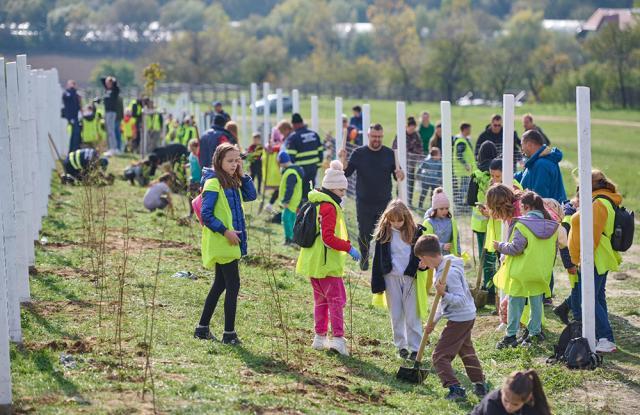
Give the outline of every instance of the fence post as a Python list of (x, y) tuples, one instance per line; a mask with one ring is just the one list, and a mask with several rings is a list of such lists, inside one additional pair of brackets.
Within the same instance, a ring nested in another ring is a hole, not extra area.
[[(594, 250), (593, 231), (593, 208), (592, 203), (584, 203), (580, 204), (580, 219), (581, 285), (582, 307), (582, 335), (588, 340), (591, 351), (595, 352), (596, 345), (595, 326), (595, 298), (594, 275), (594, 259), (593, 254)], [(590, 88), (582, 86), (577, 86), (576, 93), (577, 130), (578, 139), (579, 183), (580, 181), (579, 196), (581, 201), (590, 201), (592, 197), (591, 160), (591, 136), (590, 123), (591, 119), (590, 108)]]
[(319, 133), (319, 122), (318, 101), (318, 97), (317, 95), (313, 95), (312, 97), (311, 95), (311, 127), (312, 131)]
[(342, 123), (342, 97), (335, 97), (335, 131), (334, 135), (335, 139), (335, 144), (334, 159), (338, 159), (338, 153), (344, 146), (344, 141)]
[(298, 89), (293, 89), (292, 92), (292, 113), (299, 113), (300, 111), (299, 98), (299, 93)]
[(403, 202), (409, 206), (407, 183), (408, 178), (407, 159), (406, 134), (405, 121), (405, 103), (397, 100), (396, 105), (396, 135), (397, 139), (396, 162), (405, 174), (405, 179), (397, 182), (399, 192), (399, 197)]
[(269, 145), (271, 136), (270, 125), (270, 103), (268, 97), (270, 91), (270, 87), (268, 82), (264, 82), (263, 85), (263, 138), (263, 143), (266, 148)]
[(246, 150), (249, 145), (249, 135), (247, 131), (247, 123), (246, 100), (246, 95), (244, 92), (240, 94), (240, 101), (241, 123), (241, 141)]
[[(503, 126), (502, 149), (502, 165), (503, 171), (502, 180), (504, 185), (511, 188), (513, 184), (513, 177), (514, 173), (513, 169), (514, 159), (514, 119), (515, 115), (514, 98), (513, 94), (503, 94)], [(502, 227), (502, 241), (508, 241), (508, 226), (507, 222), (503, 222)]]
[[(441, 101), (440, 104), (441, 109), (442, 151), (442, 162), (443, 170), (442, 172), (443, 188), (448, 197), (453, 200), (453, 169), (452, 163), (453, 157), (452, 152), (452, 132), (451, 109), (450, 101)], [(450, 203), (450, 211), (454, 211), (454, 203)]]
[(363, 145), (368, 147), (369, 141), (369, 136), (368, 138), (369, 128), (371, 123), (370, 112), (370, 104), (363, 104), (362, 109), (362, 125)]
[(257, 100), (257, 83), (251, 83), (250, 93), (250, 97), (251, 103), (250, 101), (251, 113), (251, 134), (252, 134), (258, 131), (257, 112), (255, 105)]

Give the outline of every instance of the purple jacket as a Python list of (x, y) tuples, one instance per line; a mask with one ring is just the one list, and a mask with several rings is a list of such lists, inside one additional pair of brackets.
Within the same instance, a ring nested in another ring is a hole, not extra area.
[[(532, 211), (525, 216), (514, 219), (510, 228), (509, 234), (511, 234), (516, 223), (520, 223), (524, 225), (539, 239), (547, 239), (552, 237), (557, 230), (558, 223), (554, 221), (544, 219), (542, 215), (539, 211)], [(516, 256), (521, 254), (525, 249), (528, 242), (524, 235), (516, 228), (512, 242), (501, 242), (498, 247), (497, 251), (504, 255)]]

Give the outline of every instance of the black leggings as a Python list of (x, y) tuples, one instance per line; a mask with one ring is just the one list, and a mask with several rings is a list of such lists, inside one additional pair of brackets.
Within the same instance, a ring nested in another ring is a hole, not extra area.
[(220, 296), (226, 290), (224, 305), (225, 326), (224, 332), (233, 332), (235, 329), (235, 320), (237, 305), (237, 299), (240, 287), (240, 281), (238, 263), (238, 259), (226, 264), (215, 264), (215, 276), (214, 281), (205, 301), (204, 308), (199, 322), (200, 326), (208, 326), (211, 319)]

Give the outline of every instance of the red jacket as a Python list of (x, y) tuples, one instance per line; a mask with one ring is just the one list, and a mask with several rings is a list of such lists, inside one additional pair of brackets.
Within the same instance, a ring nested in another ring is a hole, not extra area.
[(335, 236), (335, 231), (337, 216), (336, 208), (330, 202), (320, 203), (319, 209), (322, 241), (326, 246), (335, 250), (347, 252), (351, 249), (351, 245), (350, 241), (341, 239)]

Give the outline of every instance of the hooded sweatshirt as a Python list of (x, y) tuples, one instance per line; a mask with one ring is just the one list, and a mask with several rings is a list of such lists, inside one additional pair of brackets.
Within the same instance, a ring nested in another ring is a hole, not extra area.
[[(509, 234), (511, 234), (516, 223), (520, 223), (524, 225), (539, 239), (550, 239), (556, 232), (559, 224), (552, 220), (544, 219), (543, 214), (539, 211), (534, 210), (527, 213), (525, 217), (520, 217), (512, 221), (510, 225)], [(497, 250), (504, 255), (515, 256), (522, 254), (527, 246), (528, 242), (525, 236), (516, 228), (512, 242), (501, 242)]]
[(559, 165), (563, 155), (561, 151), (555, 147), (548, 151), (546, 146), (543, 146), (526, 161), (524, 170), (515, 174), (514, 178), (519, 181), (524, 188), (534, 191), (543, 198), (551, 198), (560, 201), (566, 200), (566, 194)]
[(435, 322), (439, 321), (443, 317), (451, 321), (458, 322), (463, 322), (475, 319), (476, 315), (476, 309), (473, 297), (464, 274), (464, 264), (463, 260), (452, 255), (446, 255), (434, 273), (434, 286), (441, 277), (447, 260), (451, 260), (451, 265), (447, 277), (445, 293), (440, 302), (436, 311)]
[[(601, 238), (604, 231), (608, 215), (607, 209), (603, 201), (597, 199), (593, 201), (593, 219), (594, 251), (598, 247)], [(580, 264), (580, 214), (579, 211), (571, 217), (571, 227), (569, 233), (569, 248), (571, 259), (574, 264)], [(613, 192), (607, 189), (601, 189), (592, 192), (592, 199), (599, 195), (608, 197), (616, 206), (620, 206), (622, 202), (622, 196), (618, 193)]]
[[(475, 203), (478, 202), (478, 192), (481, 191), (485, 192), (489, 186), (490, 179), (489, 168), (491, 163), (498, 155), (497, 149), (494, 143), (490, 141), (485, 141), (481, 146), (477, 155), (477, 168), (473, 175), (468, 187), (467, 196), (467, 204), (470, 206), (475, 206)], [(485, 180), (481, 183), (478, 182), (478, 177), (484, 176)]]

